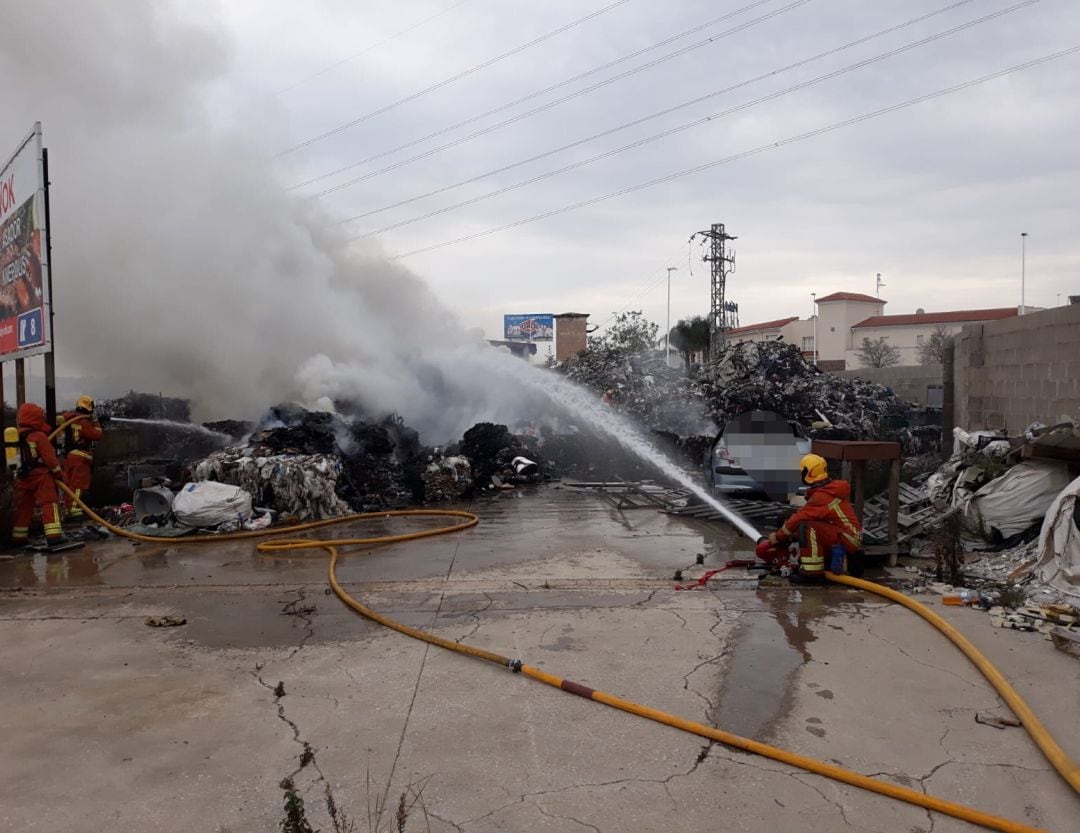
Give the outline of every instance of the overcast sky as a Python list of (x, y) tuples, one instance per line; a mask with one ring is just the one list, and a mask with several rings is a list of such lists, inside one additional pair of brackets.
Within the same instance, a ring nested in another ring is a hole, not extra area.
[[(672, 293), (672, 319), (708, 310), (708, 272), (689, 234), (721, 220), (740, 239), (728, 296), (740, 303), (742, 323), (811, 311), (810, 292), (874, 291), (874, 273), (883, 274), (888, 312), (1016, 305), (1019, 301), (1021, 231), (1028, 231), (1027, 304), (1045, 306), (1080, 290), (1080, 154), (1080, 53), (936, 100), (565, 214), (405, 259), (466, 322), (496, 336), (504, 312), (585, 311), (598, 323), (628, 304), (663, 323), (666, 266), (677, 266)], [(222, 113), (236, 112), (230, 96), (244, 91), (243, 119), (255, 120), (273, 154), (390, 104), (611, 4), (611, 0), (528, 2), (524, 0), (338, 1), (269, 4), (251, 0), (227, 4), (223, 19), (232, 36), (230, 87), (222, 87)], [(1080, 44), (1080, 14), (1073, 0), (1042, 1), (870, 66), (538, 183), (380, 235), (386, 252), (398, 254), (533, 216), (760, 146)], [(366, 212), (487, 172), (781, 67), (950, 4), (942, 0), (813, 0), (732, 35), (528, 118), (317, 200), (336, 219)], [(575, 28), (278, 160), (281, 182), (294, 184), (394, 148), (748, 5), (750, 0), (629, 0)], [(357, 235), (461, 201), (777, 91), (1015, 4), (1015, 0), (974, 0), (954, 10), (852, 49), (514, 170), (346, 225)], [(311, 193), (394, 163), (788, 5), (792, 0), (773, 0), (686, 38), (492, 117), (298, 190)], [(398, 33), (444, 10), (449, 11), (403, 34)]]

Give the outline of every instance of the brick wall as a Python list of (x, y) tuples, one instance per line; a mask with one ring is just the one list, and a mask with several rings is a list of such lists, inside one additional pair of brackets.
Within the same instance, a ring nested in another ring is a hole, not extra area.
[(966, 326), (954, 337), (952, 391), (955, 424), (968, 430), (1005, 428), (1011, 433), (1019, 433), (1035, 420), (1050, 424), (1066, 418), (1080, 418), (1080, 304), (1049, 309), (1015, 318)]
[(587, 336), (586, 331), (587, 317), (576, 315), (572, 316), (556, 316), (555, 348), (557, 361), (563, 361), (585, 349), (587, 344)]
[(843, 370), (834, 374), (846, 378), (858, 378), (891, 387), (896, 396), (906, 401), (921, 405), (926, 405), (926, 389), (928, 385), (943, 385), (942, 365), (914, 365), (910, 366), (896, 366), (884, 368), (861, 368), (857, 370)]

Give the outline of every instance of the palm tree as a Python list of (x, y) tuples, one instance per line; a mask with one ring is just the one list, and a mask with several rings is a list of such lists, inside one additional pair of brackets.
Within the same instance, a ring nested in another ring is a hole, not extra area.
[(696, 353), (708, 354), (710, 340), (709, 321), (701, 316), (696, 316), (688, 320), (680, 320), (670, 331), (670, 342), (683, 356), (687, 369), (690, 367), (692, 355)]

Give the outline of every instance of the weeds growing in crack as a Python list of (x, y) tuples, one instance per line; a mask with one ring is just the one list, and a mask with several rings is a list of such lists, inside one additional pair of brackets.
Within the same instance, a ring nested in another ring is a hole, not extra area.
[(430, 777), (407, 784), (399, 796), (392, 815), (390, 811), (389, 797), (391, 784), (388, 782), (383, 789), (376, 789), (373, 794), (373, 783), (369, 766), (366, 777), (367, 819), (368, 833), (405, 833), (409, 820), (420, 813), (426, 830), (430, 833), (430, 823), (431, 817), (425, 805), (423, 794)]
[(284, 792), (284, 816), (280, 823), (281, 833), (317, 833), (311, 825), (306, 816), (303, 798), (296, 790), (293, 782), (289, 777), (282, 781), (280, 785)]
[(333, 795), (332, 789), (329, 783), (326, 783), (324, 788), (327, 811), (332, 823), (334, 833), (353, 833), (357, 830), (355, 821), (349, 818), (345, 810), (339, 807)]

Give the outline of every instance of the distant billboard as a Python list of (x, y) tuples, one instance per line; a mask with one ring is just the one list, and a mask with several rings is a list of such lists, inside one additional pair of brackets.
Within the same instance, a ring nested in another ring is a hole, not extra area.
[(27, 357), (49, 351), (49, 342), (47, 309), (48, 301), (47, 263), (41, 130), (37, 123), (0, 170), (0, 361)]
[(552, 341), (554, 337), (554, 316), (550, 314), (524, 314), (520, 315), (504, 315), (504, 339), (508, 341)]

